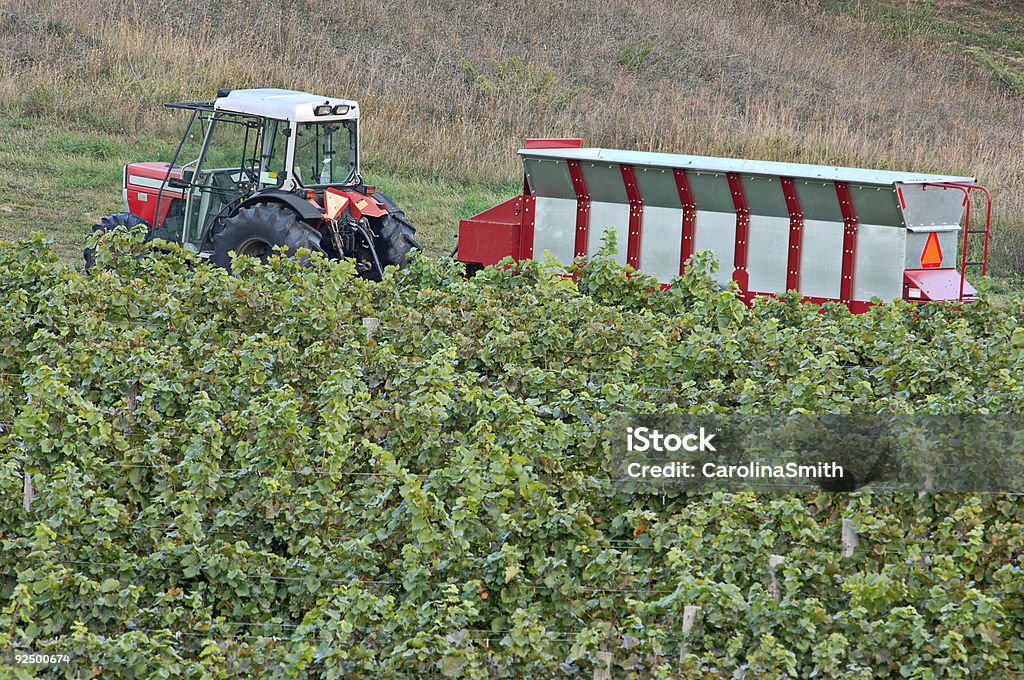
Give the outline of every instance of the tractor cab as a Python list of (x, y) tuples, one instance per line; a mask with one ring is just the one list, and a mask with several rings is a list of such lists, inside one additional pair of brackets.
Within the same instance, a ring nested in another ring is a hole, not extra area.
[[(146, 222), (152, 237), (174, 242), (228, 267), (232, 253), (266, 258), (279, 245), (294, 251), (302, 246), (334, 257), (354, 257), (361, 272), (376, 279), (388, 264), (402, 265), (414, 243), (412, 226), (393, 202), (362, 182), (359, 159), (359, 107), (355, 101), (274, 88), (237, 90), (221, 90), (214, 101), (167, 103), (168, 108), (192, 112), (171, 163), (142, 162), (125, 165), (124, 186), (127, 212), (111, 216), (95, 228), (109, 229), (111, 222)], [(338, 214), (326, 215), (325, 192), (343, 195), (345, 204)]]
[(256, 192), (272, 189), (288, 192), (331, 186), (354, 186), (360, 183), (358, 156), (358, 104), (350, 100), (325, 98), (287, 90), (263, 88), (250, 90), (222, 90), (216, 101), (173, 103), (165, 106), (194, 111), (183, 137), (182, 151), (190, 151), (188, 142), (201, 141), (191, 157), (168, 183), (171, 187), (185, 190), (185, 205), (179, 223), (167, 225), (170, 230), (181, 229), (181, 234), (164, 233), (187, 247), (200, 251), (215, 220)]

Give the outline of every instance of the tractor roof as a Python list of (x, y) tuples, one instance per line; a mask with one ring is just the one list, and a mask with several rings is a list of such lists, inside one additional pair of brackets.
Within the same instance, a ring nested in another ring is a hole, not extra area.
[[(213, 110), (238, 113), (297, 122), (324, 122), (334, 120), (349, 120), (358, 118), (358, 103), (352, 100), (326, 97), (298, 91), (273, 88), (232, 89), (223, 96), (219, 96), (213, 103)], [(340, 106), (349, 108), (343, 115), (314, 115), (314, 109), (325, 104), (333, 107)]]

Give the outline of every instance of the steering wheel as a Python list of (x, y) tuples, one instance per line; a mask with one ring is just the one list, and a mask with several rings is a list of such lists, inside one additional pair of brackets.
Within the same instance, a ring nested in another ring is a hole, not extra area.
[(253, 184), (259, 184), (259, 161), (256, 157), (243, 158), (241, 169), (244, 175), (248, 177), (249, 181)]

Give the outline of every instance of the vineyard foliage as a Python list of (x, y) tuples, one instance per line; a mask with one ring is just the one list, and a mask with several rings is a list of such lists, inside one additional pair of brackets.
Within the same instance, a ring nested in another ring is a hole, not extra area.
[[(351, 264), (289, 258), (237, 262), (232, 276), (179, 249), (123, 237), (107, 240), (87, 274), (62, 263), (40, 237), (0, 247), (0, 648), (70, 653), (73, 663), (62, 667), (7, 667), (15, 676), (346, 677), (568, 677), (592, 674), (600, 650), (614, 653), (616, 677), (1019, 677), (1024, 671), (1024, 502), (1017, 496), (889, 493), (631, 495), (611, 484), (598, 431), (614, 414), (800, 412), (1019, 413), (1024, 405), (1024, 301), (951, 307), (880, 306), (856, 317), (840, 306), (812, 307), (789, 298), (746, 306), (709, 282), (703, 258), (668, 292), (602, 257), (561, 277), (543, 261), (491, 268), (468, 280), (454, 261), (422, 258), (378, 285), (356, 277)], [(852, 558), (840, 555), (841, 520), (854, 520), (861, 540)], [(700, 605), (704, 617), (685, 640), (681, 626), (685, 606)], [(786, 558), (776, 571), (780, 600), (769, 591), (771, 553)]]

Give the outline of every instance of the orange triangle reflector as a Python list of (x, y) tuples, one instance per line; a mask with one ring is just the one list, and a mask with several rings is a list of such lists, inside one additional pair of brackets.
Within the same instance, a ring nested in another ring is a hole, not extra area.
[(935, 232), (931, 232), (928, 236), (926, 243), (921, 255), (920, 261), (922, 268), (939, 268), (942, 262), (942, 254), (937, 235)]

